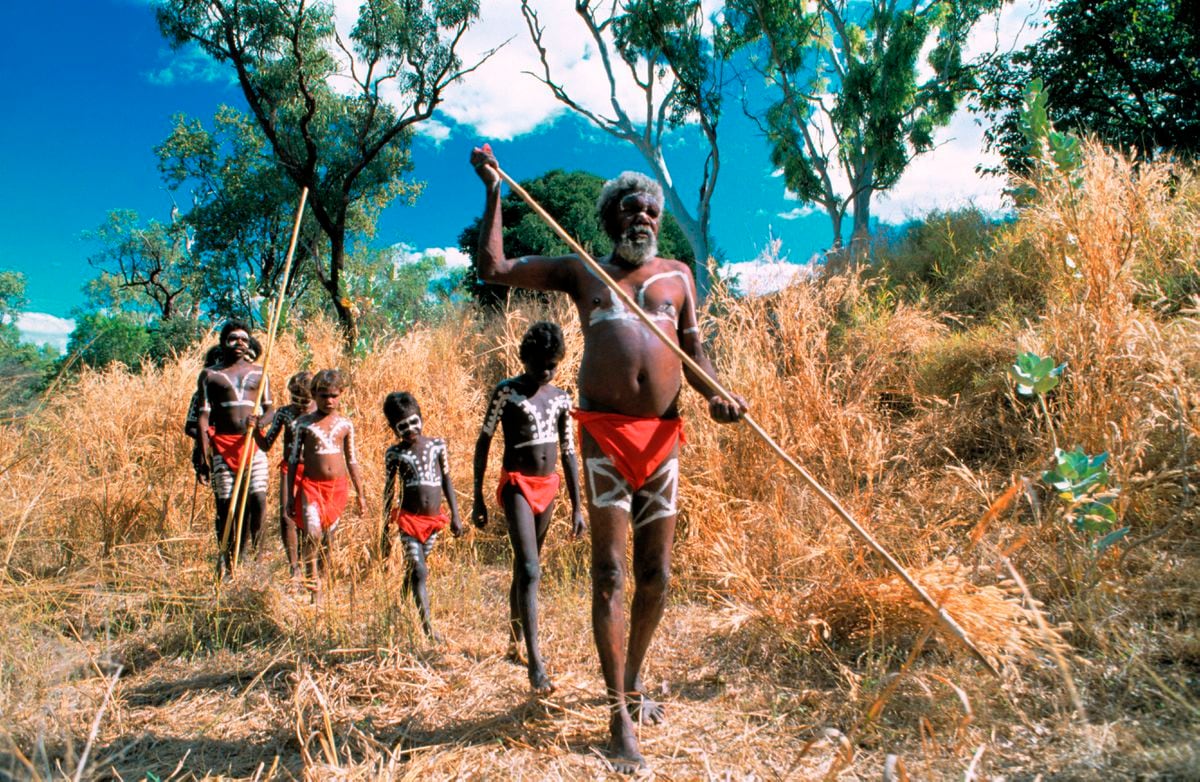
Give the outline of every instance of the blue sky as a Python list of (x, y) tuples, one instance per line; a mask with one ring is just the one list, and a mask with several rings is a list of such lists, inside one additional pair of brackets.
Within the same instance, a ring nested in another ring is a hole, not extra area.
[[(62, 0), (48, 4), (8, 3), (0, 55), (0, 98), (8, 120), (0, 124), (0, 269), (15, 269), (27, 275), (30, 316), (21, 324), (30, 337), (70, 327), (59, 319), (84, 300), (79, 287), (96, 272), (86, 261), (93, 248), (81, 236), (101, 224), (110, 209), (134, 209), (144, 218), (166, 219), (173, 202), (159, 179), (152, 148), (168, 134), (173, 114), (182, 113), (208, 120), (222, 102), (242, 107), (241, 95), (226, 69), (189, 52), (171, 52), (157, 30), (150, 0)], [(477, 215), (482, 203), (481, 187), (466, 162), (471, 146), (490, 139), (505, 169), (518, 180), (555, 168), (584, 169), (607, 177), (625, 168), (646, 169), (634, 151), (564, 111), (540, 83), (520, 71), (537, 67), (515, 0), (483, 0), (483, 22), (464, 40), (464, 56), (514, 39), (469, 81), (454, 91), (416, 144), (414, 178), (427, 182), (424, 194), (414, 207), (392, 206), (381, 216), (376, 244), (406, 244), (418, 249), (454, 247), (458, 233)], [(714, 243), (730, 262), (751, 261), (776, 238), (782, 255), (801, 263), (830, 242), (826, 218), (789, 198), (755, 127), (731, 104), (721, 124), (722, 169), (714, 201)], [(998, 207), (999, 182), (981, 182), (972, 170), (981, 157), (978, 126), (964, 112), (942, 135), (943, 144), (930, 158), (915, 165), (892, 198), (876, 207), (881, 218), (897, 221), (935, 206), (952, 206), (967, 200)], [(606, 86), (596, 71), (580, 26), (564, 0), (542, 0), (542, 17), (555, 40), (552, 62), (576, 94), (602, 108)], [(685, 192), (693, 192), (698, 181), (699, 145), (683, 130), (668, 149), (668, 161)], [(978, 46), (1011, 45), (1012, 31), (1029, 13), (1010, 11), (980, 27)], [(340, 19), (351, 14), (358, 0), (336, 0)]]

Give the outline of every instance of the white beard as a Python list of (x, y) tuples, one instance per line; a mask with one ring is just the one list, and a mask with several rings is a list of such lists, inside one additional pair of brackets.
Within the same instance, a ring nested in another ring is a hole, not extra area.
[(658, 249), (656, 236), (652, 231), (643, 227), (630, 227), (619, 239), (614, 246), (612, 254), (626, 263), (635, 266), (640, 266), (657, 255)]

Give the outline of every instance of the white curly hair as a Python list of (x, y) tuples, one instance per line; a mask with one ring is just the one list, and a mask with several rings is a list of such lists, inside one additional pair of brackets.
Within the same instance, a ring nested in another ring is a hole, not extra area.
[(664, 199), (662, 187), (656, 180), (644, 174), (634, 171), (624, 171), (616, 177), (605, 182), (597, 201), (596, 210), (597, 217), (604, 229), (608, 231), (608, 216), (612, 206), (622, 198), (632, 193), (642, 193), (654, 199), (661, 210)]

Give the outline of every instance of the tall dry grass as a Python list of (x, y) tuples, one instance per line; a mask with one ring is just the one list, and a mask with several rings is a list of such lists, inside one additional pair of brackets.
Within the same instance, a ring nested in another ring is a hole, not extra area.
[[(798, 284), (769, 297), (742, 300), (718, 290), (705, 325), (715, 363), (728, 385), (749, 399), (756, 418), (899, 557), (1004, 671), (995, 683), (929, 630), (928, 614), (866, 548), (744, 428), (708, 422), (699, 395), (684, 391), (687, 426), (674, 600), (656, 648), (690, 715), (649, 747), (677, 779), (717, 775), (730, 768), (786, 779), (831, 774), (875, 777), (889, 751), (922, 758), (925, 778), (957, 774), (986, 747), (984, 766), (1016, 776), (1057, 765), (1065, 776), (1115, 763), (1130, 773), (1179, 773), (1196, 768), (1197, 564), (1194, 506), (1198, 326), (1194, 306), (1162, 307), (1163, 281), (1196, 273), (1198, 190), (1193, 173), (1163, 164), (1132, 166), (1120, 156), (1091, 147), (1080, 183), (1053, 185), (1000, 234), (986, 264), (1027, 268), (1032, 254), (1046, 265), (1038, 319), (994, 317), (966, 324), (853, 273)], [(520, 370), (516, 349), (527, 324), (545, 317), (562, 323), (569, 344), (558, 382), (571, 392), (582, 345), (571, 307), (523, 300), (496, 316), (461, 312), (434, 326), (379, 338), (362, 355), (345, 355), (335, 324), (316, 320), (281, 338), (269, 373), (278, 390), (292, 371), (340, 366), (351, 380), (342, 405), (356, 425), (370, 513), (344, 520), (329, 599), (316, 609), (284, 594), (273, 520), (267, 523), (263, 561), (249, 557), (236, 581), (214, 593), (211, 499), (194, 485), (181, 425), (201, 349), (160, 366), (83, 373), (30, 420), (0, 427), (0, 620), (10, 637), (0, 650), (0, 723), (6, 726), (8, 773), (45, 777), (71, 773), (117, 665), (133, 683), (117, 689), (89, 768), (163, 768), (194, 751), (180, 769), (242, 776), (574, 776), (589, 768), (588, 732), (604, 733), (586, 622), (586, 543), (568, 541), (562, 504), (544, 554), (545, 629), (567, 694), (546, 706), (515, 701), (489, 648), (502, 647), (508, 560), (501, 526), (439, 545), (431, 565), (435, 619), (449, 640), (449, 651), (427, 648), (399, 588), (397, 565), (376, 560), (383, 453), (391, 438), (379, 409), (386, 392), (410, 389), (422, 404), (428, 433), (447, 438), (461, 513), (469, 514), (471, 454), (491, 385)], [(1101, 558), (1068, 523), (1037, 477), (1051, 458), (1051, 431), (1005, 379), (1006, 367), (1024, 349), (1068, 362), (1065, 380), (1048, 401), (1054, 433), (1063, 445), (1109, 451), (1129, 540)], [(1071, 719), (1054, 655), (1069, 657), (1092, 725)], [(731, 748), (716, 771), (688, 754), (698, 735)], [(269, 761), (260, 769), (237, 749), (246, 740)], [(1008, 561), (1024, 575), (1029, 594), (1009, 580)], [(1053, 749), (1037, 742), (1047, 729), (1062, 737)], [(178, 701), (196, 717), (160, 710)]]

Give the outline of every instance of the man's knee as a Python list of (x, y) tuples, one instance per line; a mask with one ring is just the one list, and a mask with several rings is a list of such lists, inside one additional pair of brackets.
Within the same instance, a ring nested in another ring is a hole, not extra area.
[(517, 568), (517, 577), (519, 582), (522, 587), (529, 587), (538, 585), (541, 577), (541, 570), (539, 562), (536, 560), (520, 563)]
[(658, 560), (652, 562), (635, 565), (635, 580), (638, 591), (652, 596), (665, 594), (669, 583), (669, 565), (665, 562)]
[(415, 583), (422, 583), (426, 580), (428, 572), (426, 564), (422, 561), (415, 559), (411, 559), (407, 564), (407, 570), (409, 579)]
[(598, 562), (593, 564), (592, 569), (593, 588), (595, 592), (608, 596), (621, 591), (624, 585), (624, 572), (619, 562)]

